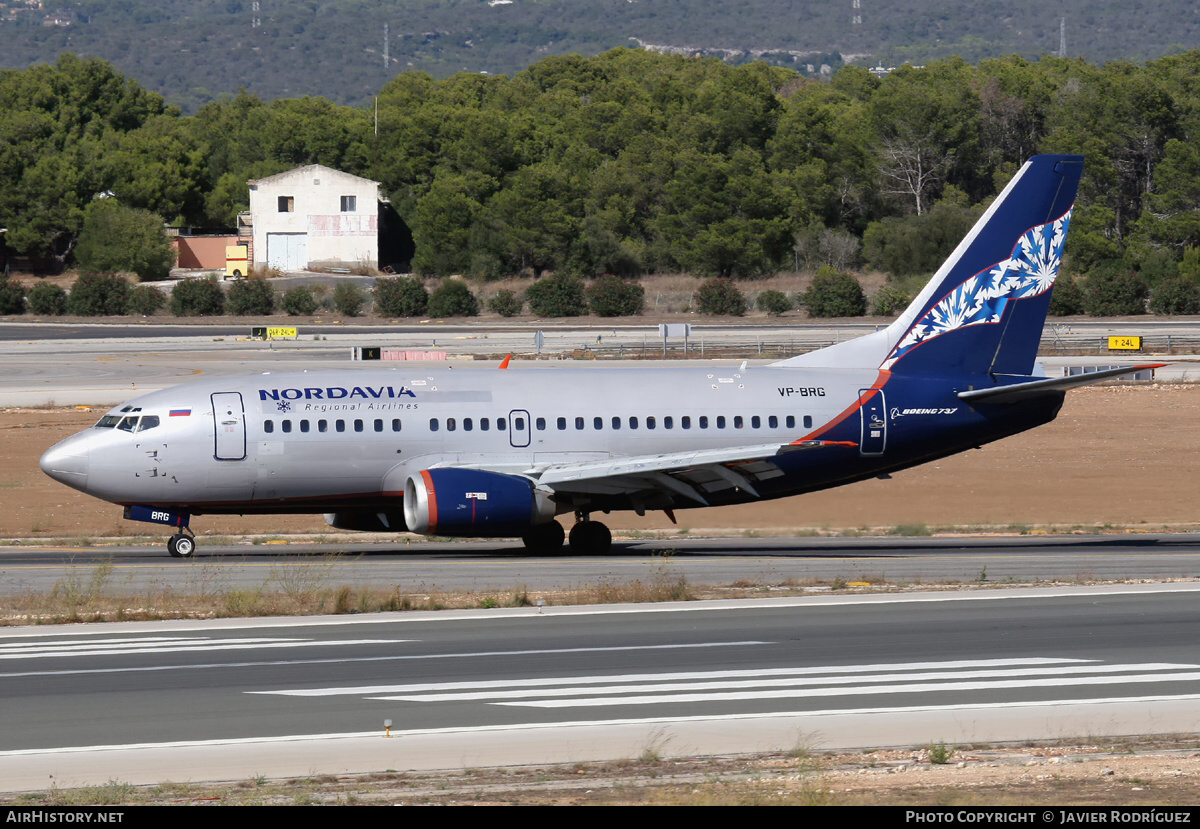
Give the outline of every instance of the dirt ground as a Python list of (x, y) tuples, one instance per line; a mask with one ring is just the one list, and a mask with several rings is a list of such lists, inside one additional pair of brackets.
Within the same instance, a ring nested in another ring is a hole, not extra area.
[[(1200, 385), (1094, 386), (1072, 391), (1056, 422), (997, 443), (894, 475), (891, 480), (873, 480), (829, 491), (754, 505), (677, 511), (679, 526), (697, 534), (784, 534), (827, 531), (888, 530), (903, 526), (991, 528), (1016, 530), (1112, 527), (1152, 530), (1200, 528)], [(0, 511), (0, 538), (72, 538), (146, 534), (150, 526), (121, 519), (121, 509), (64, 487), (42, 474), (36, 461), (51, 444), (94, 423), (102, 412), (67, 409), (0, 409), (0, 492), (6, 508)], [(316, 533), (336, 535), (319, 516), (203, 517), (192, 524), (200, 534), (253, 534)], [(605, 518), (615, 531), (671, 530), (665, 514), (617, 513)]]

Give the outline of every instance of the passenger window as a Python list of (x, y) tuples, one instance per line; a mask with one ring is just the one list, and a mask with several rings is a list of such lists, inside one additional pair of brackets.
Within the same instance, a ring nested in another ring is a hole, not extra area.
[(567, 427), (567, 422), (565, 417), (558, 417), (556, 421), (556, 425), (558, 430), (565, 430)]
[(455, 418), (447, 418), (446, 425), (447, 431), (455, 431), (457, 427), (457, 423)]
[(464, 431), (472, 431), (473, 427), (473, 420), (470, 418), (464, 418), (463, 423), (463, 427)]
[(300, 422), (300, 430), (303, 434), (309, 432), (310, 425), (308, 419), (302, 419)]
[(274, 426), (273, 421), (269, 420), (264, 420), (264, 433), (274, 433)]
[(378, 433), (384, 431), (384, 425), (382, 419), (374, 419), (374, 431)]
[(700, 416), (698, 420), (699, 428), (703, 429), (707, 429), (709, 427), (708, 416)]
[(437, 432), (439, 429), (439, 423), (437, 418), (431, 418), (429, 422), (429, 428), (431, 432)]
[(282, 431), (285, 433), (290, 433), (292, 430), (292, 423), (289, 419), (285, 419), (282, 423)]
[(392, 432), (401, 432), (401, 423), (400, 419), (392, 419)]
[(489, 431), (490, 427), (490, 422), (489, 418), (481, 418), (480, 427), (482, 431)]
[(593, 420), (593, 428), (596, 430), (603, 430), (603, 418), (596, 416)]
[(681, 416), (681, 427), (686, 430), (691, 428), (691, 420), (690, 416)]
[(638, 427), (638, 418), (635, 416), (631, 416), (629, 419), (629, 428), (636, 430)]
[(652, 416), (646, 417), (646, 429), (655, 429), (656, 425), (656, 419)]
[(318, 432), (324, 433), (328, 431), (328, 423), (325, 419), (318, 420)]
[(503, 431), (507, 428), (506, 423), (506, 418), (497, 418), (497, 430)]
[(778, 428), (778, 417), (773, 415), (768, 417), (768, 424), (769, 428)]
[(354, 432), (362, 432), (364, 427), (363, 421), (360, 419), (354, 419)]
[(719, 429), (724, 429), (726, 426), (726, 421), (725, 416), (717, 416), (716, 423), (716, 427)]
[(576, 430), (583, 430), (585, 427), (585, 421), (583, 417), (575, 417), (574, 422)]
[(542, 417), (538, 417), (535, 422), (537, 431), (544, 431), (546, 428), (546, 420)]
[(161, 424), (158, 416), (143, 416), (138, 431), (141, 432), (154, 428)]
[(752, 416), (751, 421), (751, 426), (756, 429), (760, 428), (761, 424), (761, 420), (759, 416)]
[(812, 417), (806, 414), (803, 419), (804, 428), (811, 428), (813, 423)]
[(345, 432), (345, 421), (341, 419), (335, 420), (335, 428), (336, 432), (341, 433)]
[(513, 424), (515, 430), (521, 431), (525, 429), (525, 421), (523, 417), (516, 417)]
[(673, 416), (665, 416), (663, 420), (663, 424), (665, 429), (673, 429)]
[(619, 417), (613, 416), (611, 422), (612, 428), (615, 430), (619, 430), (621, 426), (621, 421)]
[(739, 415), (734, 417), (734, 428), (740, 429), (744, 427), (744, 422), (743, 417)]
[(795, 417), (789, 414), (786, 418), (785, 423), (786, 427), (790, 429), (795, 427)]

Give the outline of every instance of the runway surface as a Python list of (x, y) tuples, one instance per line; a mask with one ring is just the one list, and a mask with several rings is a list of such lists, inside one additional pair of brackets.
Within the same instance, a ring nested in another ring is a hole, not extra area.
[(982, 587), (987, 584), (1200, 578), (1200, 536), (1193, 534), (1125, 534), (1111, 535), (840, 538), (733, 538), (615, 541), (612, 553), (597, 557), (570, 556), (530, 557), (518, 541), (413, 542), (391, 539), (371, 543), (209, 544), (201, 536), (194, 560), (171, 560), (163, 547), (0, 547), (0, 596), (29, 591), (46, 594), (64, 577), (86, 578), (88, 570), (101, 566), (112, 569), (111, 583), (131, 593), (165, 583), (185, 592), (206, 587), (278, 589), (298, 577), (317, 586), (366, 585), (420, 592), (427, 590), (548, 590), (661, 578), (683, 578), (693, 585), (754, 584), (766, 589), (779, 584), (830, 583), (836, 579), (912, 585), (958, 583)]
[(830, 748), (1078, 737), (1084, 735), (1194, 731), (1200, 726), (1200, 584), (1043, 588), (1039, 589), (572, 608), (520, 609), (341, 617), (0, 629), (0, 780), (9, 791), (94, 782), (222, 779), (378, 770), (619, 759), (653, 748), (666, 756), (789, 749), (799, 742)]

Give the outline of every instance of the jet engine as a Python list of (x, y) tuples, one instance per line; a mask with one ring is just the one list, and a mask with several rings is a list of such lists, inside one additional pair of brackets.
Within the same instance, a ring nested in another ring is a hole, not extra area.
[(532, 480), (519, 476), (472, 469), (437, 468), (421, 471), (407, 477), (404, 494), (404, 516), (409, 531), (429, 535), (435, 534), (451, 537), (480, 537), (523, 536), (531, 527), (552, 521), (556, 513), (556, 505), (548, 493), (538, 490)]

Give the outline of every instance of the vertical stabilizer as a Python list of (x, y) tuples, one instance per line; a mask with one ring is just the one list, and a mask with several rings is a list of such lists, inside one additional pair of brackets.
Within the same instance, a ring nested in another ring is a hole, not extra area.
[(1029, 159), (911, 304), (888, 328), (863, 338), (786, 361), (782, 365), (838, 365), (914, 373), (1027, 375), (1031, 374), (1061, 256), (1082, 169), (1082, 156), (1040, 155)]

